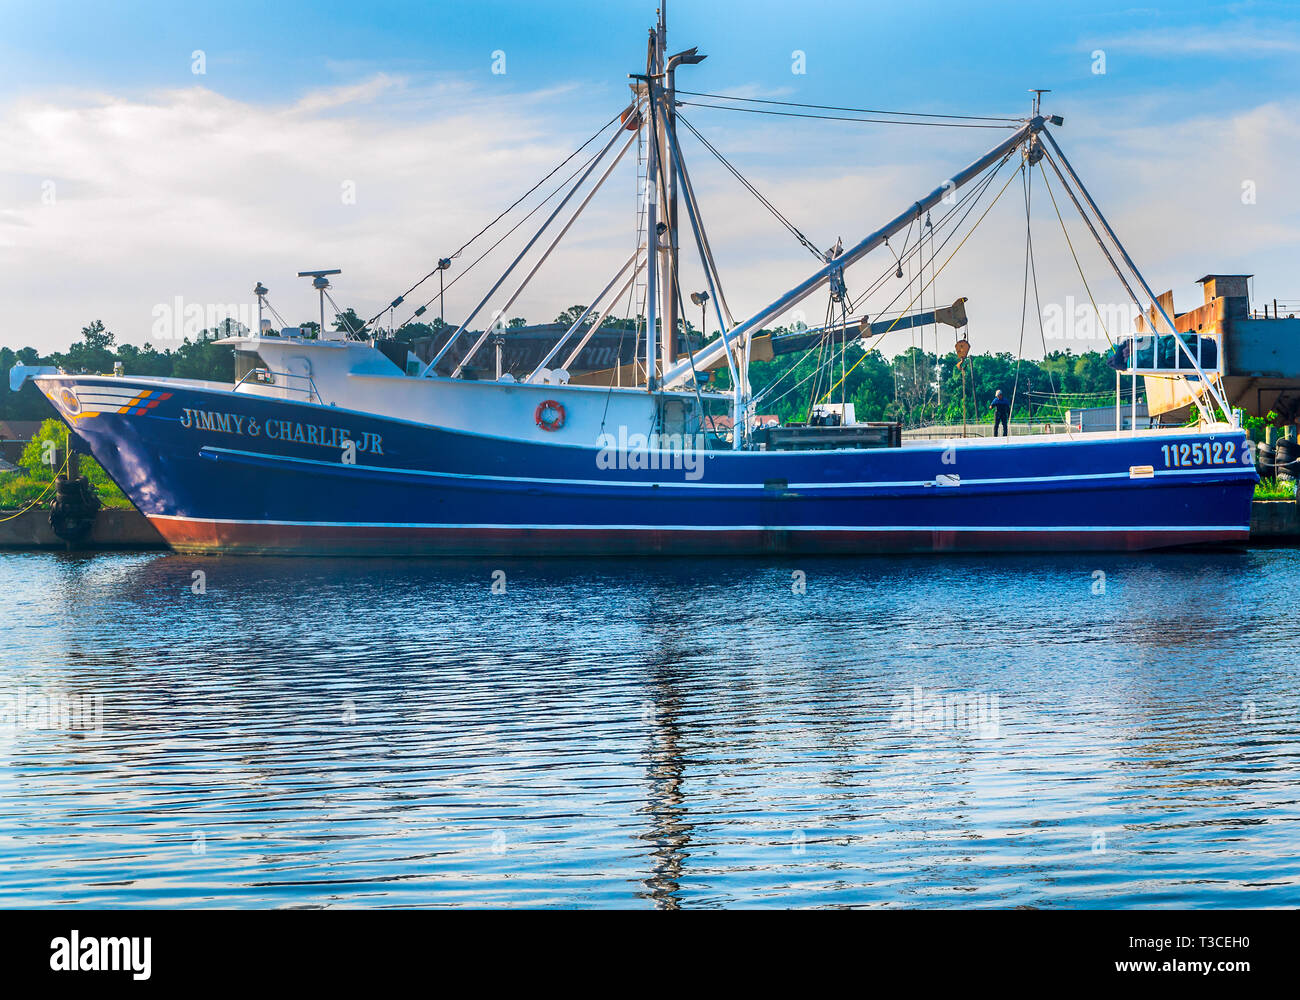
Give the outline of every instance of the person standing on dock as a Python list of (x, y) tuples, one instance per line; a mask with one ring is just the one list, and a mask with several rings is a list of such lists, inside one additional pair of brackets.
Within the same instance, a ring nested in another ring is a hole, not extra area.
[(997, 389), (993, 400), (990, 405), (995, 411), (995, 418), (994, 437), (998, 436), (998, 428), (1002, 429), (1003, 436), (1009, 436), (1009, 418), (1011, 406), (1009, 402), (1004, 396), (1002, 390)]

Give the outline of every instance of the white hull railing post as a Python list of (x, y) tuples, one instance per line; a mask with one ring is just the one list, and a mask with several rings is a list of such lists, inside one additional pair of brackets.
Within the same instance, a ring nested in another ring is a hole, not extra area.
[(1132, 434), (1136, 435), (1138, 431), (1137, 414), (1137, 380), (1138, 376), (1135, 369), (1131, 377), (1131, 391), (1130, 395), (1131, 409), (1131, 430)]

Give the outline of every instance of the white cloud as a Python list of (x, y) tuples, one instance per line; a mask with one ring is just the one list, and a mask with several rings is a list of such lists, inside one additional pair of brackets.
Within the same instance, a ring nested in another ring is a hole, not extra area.
[[(131, 343), (147, 340), (155, 303), (246, 303), (256, 279), (272, 287), (272, 300), (291, 323), (313, 316), (315, 299), (297, 269), (342, 267), (335, 299), (367, 315), (377, 311), (560, 161), (597, 123), (561, 116), (570, 90), (500, 97), (454, 82), (431, 84), (378, 75), (279, 106), (236, 100), (199, 87), (129, 98), (103, 94), (52, 94), (0, 107), (0, 287), (7, 295), (0, 344), (62, 350), (95, 317)], [(1096, 104), (1072, 108), (1060, 140), (1158, 291), (1175, 282), (1183, 309), (1200, 274), (1219, 269), (1256, 271), (1265, 294), (1295, 298), (1300, 289), (1276, 284), (1298, 271), (1297, 206), (1291, 183), (1300, 142), (1284, 123), (1296, 120), (1300, 104), (1288, 100), (1229, 115), (1185, 119), (1148, 129), (1142, 113)], [(856, 241), (999, 139), (999, 132), (864, 129), (696, 111), (690, 117), (819, 246)], [(739, 317), (766, 304), (816, 266), (812, 258), (684, 133), (683, 139), (731, 306)], [(1025, 228), (1018, 181), (937, 283), (940, 302), (968, 295), (976, 350), (1017, 348)], [(545, 322), (574, 302), (585, 302), (630, 252), (636, 211), (630, 158), (510, 314)], [(1054, 216), (1039, 191), (1035, 235), (1043, 303), (1083, 293)], [(481, 296), (541, 215), (449, 292), (448, 318), (458, 318)], [(1120, 302), (1119, 287), (1064, 203), (1062, 207), (1100, 302)], [(850, 290), (860, 289), (892, 262), (881, 253), (849, 273)], [(704, 286), (688, 238), (684, 237), (684, 292)], [(1256, 182), (1258, 204), (1241, 205), (1241, 183)], [(804, 305), (811, 323), (821, 319), (825, 298)], [(1032, 318), (1026, 352), (1041, 350)], [(356, 204), (344, 204), (343, 184), (355, 183)], [(458, 274), (477, 255), (472, 247), (452, 270)], [(911, 342), (908, 334), (885, 345), (899, 350)], [(54, 204), (42, 202), (51, 181)], [(876, 313), (888, 298), (867, 304)]]
[(1300, 52), (1300, 30), (1293, 23), (1241, 21), (1224, 25), (1198, 25), (1174, 26), (1135, 31), (1101, 39), (1089, 46), (1156, 56), (1217, 56), (1252, 57), (1288, 55)]
[(315, 112), (373, 102), (382, 96), (400, 88), (403, 82), (386, 74), (381, 73), (363, 82), (314, 91), (306, 95), (293, 107), (293, 111), (301, 113)]
[[(271, 285), (281, 312), (307, 318), (309, 297), (292, 276), (299, 268), (343, 266), (337, 297), (360, 308), (386, 302), (566, 155), (571, 131), (548, 131), (537, 105), (554, 94), (489, 101), (456, 84), (417, 88), (384, 76), (357, 85), (314, 94), (286, 107), (239, 102), (200, 87), (139, 99), (87, 94), (19, 101), (0, 111), (0, 278), (14, 307), (0, 341), (61, 349), (90, 318), (101, 317), (124, 339), (139, 342), (147, 335), (152, 306), (180, 296), (199, 303), (246, 301), (255, 279)], [(355, 189), (355, 204), (345, 203), (345, 184)]]

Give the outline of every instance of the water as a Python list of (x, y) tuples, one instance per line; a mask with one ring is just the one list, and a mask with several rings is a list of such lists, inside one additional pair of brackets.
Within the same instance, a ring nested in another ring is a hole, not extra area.
[[(799, 906), (1268, 907), (1300, 903), (1300, 694), (1296, 650), (1300, 551), (1260, 550), (1234, 554), (842, 560), (464, 563), (185, 558), (169, 554), (0, 554), (0, 906)], [(491, 593), (494, 569), (504, 570), (505, 594)], [(794, 594), (792, 571), (806, 573), (806, 594)], [(206, 573), (206, 594), (194, 594), (194, 570)]]

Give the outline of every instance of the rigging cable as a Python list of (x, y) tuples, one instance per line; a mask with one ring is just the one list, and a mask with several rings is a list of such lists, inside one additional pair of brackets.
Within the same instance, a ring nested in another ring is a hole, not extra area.
[(1007, 124), (964, 122), (948, 122), (899, 119), (882, 119), (776, 111), (763, 108), (740, 107), (691, 101), (677, 101), (679, 105), (792, 118), (829, 121), (836, 121), (869, 124), (902, 125), (955, 128), (1014, 129), (1021, 127), (1021, 123)]
[(824, 254), (750, 182), (679, 112), (675, 120), (686, 125), (695, 136), (743, 186), (753, 194), (766, 209), (813, 255), (824, 262)]
[(932, 118), (1013, 122), (1022, 123), (1024, 118), (1004, 116), (985, 116), (919, 112), (894, 111), (823, 105), (716, 94), (679, 89), (675, 89), (674, 93), (737, 102), (762, 104), (811, 109), (860, 113)]
[(582, 173), (600, 154), (595, 154), (582, 164), (561, 183), (481, 254), (434, 296), (415, 311), (402, 325), (403, 327), (420, 315), (448, 289), (452, 287), (478, 264), (502, 244), (518, 229), (560, 192), (566, 189), (570, 183)]
[(1020, 171), (1022, 182), (1026, 212), (1026, 234), (1022, 291), (1022, 311), (1015, 372), (1009, 412), (1014, 413), (1020, 366), (1023, 355), (1023, 342), (1027, 317), (1027, 302), (1029, 290), (1029, 278), (1031, 253), (1030, 232), (1030, 204), (1031, 192), (1026, 176), (1023, 162)]
[[(1096, 316), (1109, 345), (1114, 348), (1114, 343), (1105, 326), (1101, 312), (1098, 308), (1065, 225), (1047, 175), (1040, 163), (1039, 168), (1045, 186), (1048, 192), (1071, 254)], [(1107, 397), (1112, 394), (1106, 392)]]
[[(266, 307), (279, 322), (281, 329), (289, 328), (290, 324), (278, 312), (267, 298), (264, 295), (263, 300)], [(261, 332), (259, 329), (259, 336)]]
[[(971, 202), (957, 222), (957, 226), (938, 247), (940, 252), (951, 240), (987, 190), (996, 176), (1009, 159), (1009, 155), (995, 166), (990, 168), (982, 180), (971, 186), (954, 207), (941, 218), (938, 228), (942, 228), (952, 220), (967, 201)], [(887, 269), (851, 305), (851, 311), (857, 311), (863, 307), (867, 299), (884, 285), (896, 272), (892, 269)], [(906, 290), (899, 292), (882, 308), (881, 312), (888, 312), (902, 297)], [(905, 256), (909, 257), (917, 249), (905, 250)]]
[(0, 519), (0, 523), (15, 519), (21, 516), (37, 506), (42, 501), (52, 488), (56, 487), (59, 476), (65, 474), (69, 465), (71, 450), (67, 449), (63, 465), (53, 476), (49, 484), (34, 498), (25, 505), (13, 513)]
[[(1031, 216), (1032, 194), (1032, 172), (1022, 164), (1022, 176), (1025, 192), (1026, 222), (1026, 267), (1024, 297), (1022, 301), (1022, 317), (1021, 334), (1011, 400), (1011, 410), (1013, 414), (1018, 386), (1018, 378), (1023, 356), (1023, 342), (1025, 318), (1029, 285), (1032, 278), (1040, 336), (1045, 360), (1047, 352), (1045, 333), (1043, 326), (1042, 313), (1036, 277), (1036, 261), (1032, 246), (1032, 227)], [(1055, 391), (1054, 377), (1050, 369), (1044, 368), (1048, 376), (1049, 386)]]
[[(346, 332), (354, 339), (360, 339), (360, 331), (353, 330), (351, 323), (348, 320), (345, 312), (341, 310), (333, 298), (327, 290), (323, 290), (323, 294), (334, 310), (336, 315), (336, 323), (341, 321)], [(318, 335), (323, 339), (325, 331), (321, 330)]]
[[(1030, 256), (1030, 269), (1033, 285), (1037, 317), (1040, 333), (1040, 342), (1043, 349), (1044, 360), (1046, 361), (1047, 352), (1046, 338), (1040, 297), (1037, 283), (1036, 268), (1036, 258), (1032, 251), (1032, 236), (1030, 236), (1031, 251)], [(1050, 388), (1055, 391), (1055, 378), (1050, 368), (1045, 368), (1048, 378)], [(1032, 178), (1032, 171), (1027, 171), (1028, 176)]]
[[(679, 113), (676, 120), (683, 122), (702, 144), (754, 195), (795, 237), (799, 242), (821, 261), (825, 261), (825, 255), (767, 199), (747, 180), (740, 173), (700, 132), (692, 123)], [(1010, 154), (994, 168), (990, 170), (982, 182), (982, 186), (978, 186), (967, 193), (940, 221), (940, 228), (959, 211), (962, 203), (968, 199), (973, 194), (976, 203), (990, 183), (992, 179), (1009, 158)], [(888, 278), (889, 274), (898, 272), (891, 271), (884, 274), (863, 293), (857, 302), (864, 302), (867, 297), (882, 285)], [(908, 234), (904, 240), (904, 250), (903, 257), (910, 259), (919, 247), (921, 238), (918, 238), (918, 246), (907, 250), (907, 244), (910, 239), (911, 227), (920, 219), (909, 222)], [(840, 381), (831, 387), (830, 391), (842, 384), (845, 377), (862, 361), (861, 357), (857, 363), (844, 374)], [(798, 387), (807, 382), (807, 377), (797, 385), (783, 393), (778, 399), (783, 398), (791, 392), (796, 391)], [(897, 269), (901, 271), (902, 261), (890, 245), (890, 252), (894, 255)], [(760, 397), (775, 388), (775, 383), (762, 393), (758, 394), (750, 403), (756, 405)], [(901, 298), (901, 292), (886, 306), (886, 310)], [(945, 246), (953, 234), (949, 234), (948, 238), (939, 246), (940, 251)], [(967, 216), (974, 205), (974, 201), (967, 211)], [(853, 311), (858, 310), (855, 302), (852, 306)], [(794, 371), (794, 366), (786, 372), (788, 373)], [(937, 271), (934, 276), (937, 278)], [(864, 357), (866, 352), (864, 348)]]
[[(971, 186), (961, 195), (956, 204), (943, 215), (935, 228), (942, 229), (954, 220), (965, 205), (965, 211), (958, 220), (958, 228), (973, 209), (1007, 161), (1009, 156), (995, 166), (989, 168), (982, 179)], [(849, 303), (848, 311), (857, 312), (869, 297), (897, 272), (892, 265), (884, 271), (854, 302)], [(797, 364), (788, 369), (771, 384), (754, 397), (755, 403), (773, 391), (785, 378), (796, 370)], [(812, 376), (808, 376), (773, 400), (773, 405), (799, 389)], [(945, 238), (936, 250), (932, 244), (932, 258), (947, 245), (958, 230), (954, 229)], [(901, 292), (882, 308), (882, 312), (888, 311), (901, 297)], [(907, 260), (917, 249), (903, 251)], [(811, 346), (804, 353), (805, 358), (816, 348)], [(870, 353), (865, 346), (864, 353)]]
[[(942, 272), (960, 250), (964, 244), (977, 229), (1001, 197), (1017, 174), (1013, 173), (993, 201), (966, 234), (958, 245), (954, 250), (944, 261), (935, 273), (931, 283), (935, 280), (937, 280), (938, 274)], [(893, 330), (897, 323), (903, 317), (900, 315), (889, 327), (879, 335), (882, 338)], [(850, 374), (867, 355), (865, 349), (863, 357), (858, 360), (853, 367), (849, 369)], [(912, 305), (916, 302), (915, 296), (905, 309), (904, 312), (911, 309)], [(832, 386), (832, 392), (837, 386)], [(1002, 163), (1006, 162), (1005, 158)], [(925, 289), (923, 285), (922, 291)]]
[[(624, 112), (620, 111), (591, 135), (588, 139), (496, 217), (445, 259), (452, 260), (459, 258), (465, 250), (557, 173), (571, 160), (600, 136), (611, 125), (622, 117)], [(442, 267), (437, 267), (417, 281), (398, 297), (395, 303), (382, 309), (364, 324), (363, 329), (368, 328), (386, 311), (393, 308), (424, 283), (440, 271)], [(425, 304), (424, 308), (436, 301), (437, 295)]]
[[(806, 422), (811, 423), (814, 408), (816, 404), (817, 394), (820, 387), (823, 364), (826, 358), (826, 349), (831, 337), (830, 333), (825, 333), (818, 339), (818, 356), (813, 370), (815, 375), (809, 397), (806, 415)], [(832, 301), (828, 299), (824, 325), (829, 327), (832, 314)], [(833, 370), (834, 358), (832, 349), (829, 364), (832, 369), (827, 381), (834, 377)]]
[(1027, 395), (1038, 396), (1060, 399), (1107, 398), (1113, 398), (1113, 391), (1089, 392), (1063, 390), (1059, 391), (1039, 390), (1027, 390)]
[[(936, 255), (945, 248), (959, 230), (960, 226), (971, 213), (994, 179), (1010, 158), (1009, 154), (999, 163), (989, 168), (981, 179), (973, 184), (961, 195), (956, 204), (943, 215), (935, 228), (940, 230), (957, 218), (957, 225), (938, 246), (937, 250), (932, 247), (932, 255)], [(877, 279), (853, 302), (849, 303), (849, 311), (857, 312), (871, 295), (896, 273), (895, 268), (891, 266), (883, 271)], [(792, 366), (775, 381), (755, 396), (755, 402), (772, 392), (781, 381), (796, 370), (797, 364)], [(809, 375), (773, 400), (773, 405), (802, 387), (813, 376)], [(880, 310), (887, 313), (902, 296), (900, 292)], [(917, 251), (915, 247), (904, 251), (904, 258), (909, 259)], [(808, 357), (817, 347), (813, 346), (805, 351), (804, 358)], [(864, 356), (870, 351), (864, 346)], [(906, 314), (906, 309), (899, 317)], [(937, 280), (937, 270), (934, 275)]]

